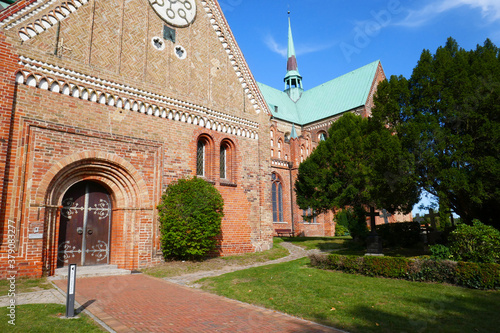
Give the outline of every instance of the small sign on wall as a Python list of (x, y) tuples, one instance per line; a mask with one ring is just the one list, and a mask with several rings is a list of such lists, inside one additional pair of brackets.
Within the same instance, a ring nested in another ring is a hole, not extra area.
[(43, 234), (41, 233), (37, 233), (33, 234), (29, 234), (29, 239), (43, 239)]
[(41, 233), (39, 232), (39, 228), (37, 227), (35, 227), (33, 231), (35, 232), (29, 234), (29, 239), (43, 239), (43, 233)]

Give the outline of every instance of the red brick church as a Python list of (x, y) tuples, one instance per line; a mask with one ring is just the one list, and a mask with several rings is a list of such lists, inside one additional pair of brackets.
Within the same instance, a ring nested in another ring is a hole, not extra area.
[(56, 268), (75, 263), (82, 265), (116, 265), (120, 268), (139, 269), (162, 261), (156, 207), (166, 186), (178, 179), (195, 176), (202, 177), (216, 186), (224, 198), (225, 208), (219, 254), (224, 255), (267, 250), (271, 247), (275, 229), (290, 228), (295, 234), (325, 236), (334, 235), (333, 213), (306, 222), (302, 216), (310, 214), (296, 206), (293, 189), (298, 166), (326, 136), (328, 127), (346, 111), (369, 116), (377, 83), (386, 78), (378, 61), (310, 90), (304, 90), (289, 28), (289, 52), (284, 92), (256, 83), (216, 0), (157, 1), (153, 0), (0, 0), (0, 235), (0, 279), (7, 275), (30, 276), (53, 275)]
[(11, 1), (2, 0), (0, 15), (0, 164), (1, 212), (0, 276), (11, 274), (36, 276), (53, 274), (55, 268), (74, 263), (81, 265), (114, 264), (120, 268), (137, 269), (161, 261), (156, 206), (165, 187), (175, 180), (196, 175), (214, 184), (222, 194), (225, 202), (225, 215), (222, 225), (222, 239), (219, 250), (222, 255), (266, 250), (272, 246), (272, 223), (270, 175), (269, 111), (216, 0), (157, 1), (135, 0), (41, 0)]
[[(292, 34), (291, 24), (289, 20), (286, 72), (283, 82), (285, 90), (278, 90), (269, 86), (259, 83), (259, 87), (265, 99), (271, 114), (270, 136), (272, 169), (271, 179), (272, 193), (273, 224), (275, 229), (290, 230), (294, 235), (311, 236), (335, 236), (334, 212), (313, 217), (311, 209), (303, 210), (296, 204), (294, 186), (297, 177), (299, 164), (308, 157), (321, 141), (326, 139), (331, 124), (344, 114), (350, 112), (366, 117), (370, 116), (377, 85), (386, 78), (380, 61), (376, 61), (363, 67), (308, 90), (304, 90), (303, 79), (299, 71)], [(375, 220), (377, 224), (411, 221), (411, 215), (391, 215), (383, 209)]]

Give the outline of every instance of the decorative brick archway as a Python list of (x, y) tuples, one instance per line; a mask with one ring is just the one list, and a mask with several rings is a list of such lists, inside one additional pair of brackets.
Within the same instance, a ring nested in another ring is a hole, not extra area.
[[(80, 181), (89, 180), (99, 183), (109, 191), (113, 205), (113, 210), (111, 226), (111, 243), (110, 264), (116, 264), (119, 268), (134, 269), (139, 266), (139, 233), (141, 221), (145, 218), (144, 211), (150, 211), (150, 196), (145, 182), (135, 168), (127, 161), (117, 155), (92, 151), (85, 151), (67, 157), (58, 162), (46, 173), (37, 192), (37, 198), (43, 196), (42, 200), (45, 204), (44, 228), (47, 236), (44, 241), (43, 262), (44, 269), (47, 274), (52, 275), (57, 264), (57, 246), (62, 198), (69, 188)], [(146, 236), (153, 240), (155, 235), (151, 234)], [(151, 233), (155, 232), (156, 228), (152, 227)]]

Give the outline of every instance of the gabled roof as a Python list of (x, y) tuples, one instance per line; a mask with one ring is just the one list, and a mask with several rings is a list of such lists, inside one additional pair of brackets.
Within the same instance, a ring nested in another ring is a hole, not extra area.
[(380, 61), (378, 60), (372, 63), (316, 87), (303, 92), (302, 96), (295, 104), (286, 93), (261, 83), (257, 83), (271, 111), (273, 117), (279, 119), (300, 125), (304, 125), (340, 114), (345, 112), (366, 105)]

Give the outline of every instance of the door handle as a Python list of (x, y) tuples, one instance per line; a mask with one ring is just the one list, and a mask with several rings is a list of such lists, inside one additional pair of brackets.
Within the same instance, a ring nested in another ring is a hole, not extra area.
[(77, 233), (80, 235), (84, 234), (83, 233), (83, 228), (82, 227), (78, 227), (77, 229)]
[(90, 236), (93, 232), (93, 230), (92, 229), (88, 229), (87, 232)]

